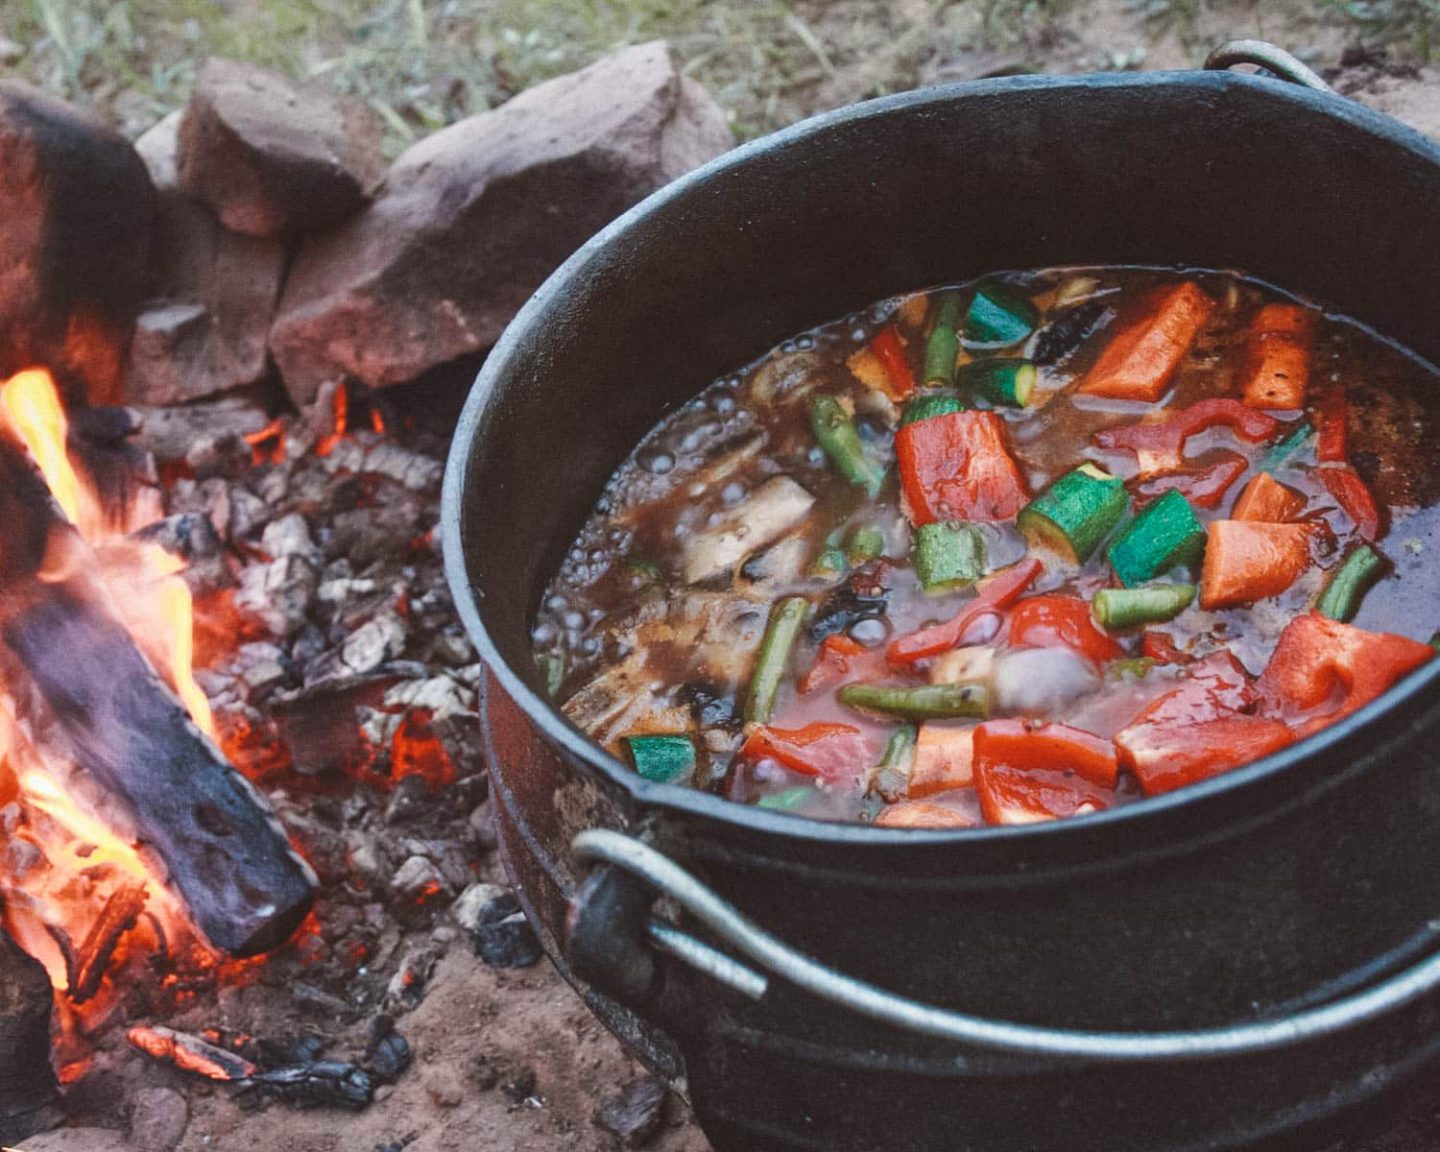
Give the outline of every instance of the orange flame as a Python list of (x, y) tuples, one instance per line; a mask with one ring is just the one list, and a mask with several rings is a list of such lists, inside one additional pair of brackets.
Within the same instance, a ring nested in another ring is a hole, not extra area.
[(32, 369), (20, 373), (10, 379), (0, 391), (0, 402), (45, 479), (53, 495), (70, 521), (78, 526), (82, 523), (82, 487), (67, 455), (68, 423), (53, 381), (48, 372)]

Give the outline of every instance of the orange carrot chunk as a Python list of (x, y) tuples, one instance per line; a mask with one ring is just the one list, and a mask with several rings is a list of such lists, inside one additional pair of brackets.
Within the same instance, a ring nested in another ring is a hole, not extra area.
[(1262, 472), (1254, 477), (1244, 488), (1232, 511), (1232, 519), (1240, 521), (1283, 523), (1294, 519), (1305, 508), (1306, 500), (1301, 494), (1275, 480), (1270, 474)]
[(1211, 522), (1207, 527), (1207, 541), (1200, 592), (1200, 606), (1206, 610), (1234, 607), (1277, 595), (1290, 587), (1310, 562), (1309, 543), (1312, 527), (1304, 524), (1280, 524), (1230, 520)]
[(917, 799), (960, 788), (970, 787), (973, 782), (973, 727), (948, 727), (928, 722), (921, 725), (917, 736), (907, 793), (910, 798)]
[(1124, 326), (1110, 342), (1087, 374), (1079, 389), (1083, 393), (1121, 399), (1153, 402), (1159, 399), (1194, 342), (1214, 311), (1215, 302), (1195, 284), (1187, 281), (1154, 296), (1152, 311)]
[(1247, 406), (1266, 409), (1298, 409), (1303, 407), (1308, 380), (1315, 313), (1305, 308), (1291, 304), (1268, 304), (1261, 308), (1252, 323), (1246, 342), (1243, 371), (1243, 400)]

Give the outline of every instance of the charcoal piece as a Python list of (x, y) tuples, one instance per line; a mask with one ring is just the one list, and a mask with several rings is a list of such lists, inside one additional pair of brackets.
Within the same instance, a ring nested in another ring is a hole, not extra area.
[(75, 963), (69, 974), (69, 998), (73, 1004), (84, 1004), (98, 992), (121, 940), (136, 925), (148, 899), (148, 892), (144, 884), (131, 884), (116, 890), (106, 902), (76, 954)]
[(524, 913), (518, 911), (500, 920), (480, 924), (474, 934), (475, 952), (487, 965), (497, 968), (520, 968), (533, 966), (541, 960), (544, 954), (537, 936)]
[(148, 525), (132, 534), (134, 539), (157, 545), (171, 555), (190, 563), (219, 556), (222, 550), (222, 542), (210, 516), (196, 512), (172, 515)]
[(424, 777), (419, 775), (411, 775), (402, 778), (396, 785), (386, 809), (384, 819), (386, 824), (391, 826), (413, 820), (430, 809), (429, 796), (429, 787)]
[(653, 1076), (642, 1076), (627, 1083), (619, 1093), (604, 1100), (596, 1110), (593, 1119), (596, 1126), (616, 1137), (625, 1147), (639, 1148), (650, 1142), (659, 1131), (663, 1123), (667, 1092), (663, 1083)]
[(373, 1099), (375, 1082), (369, 1073), (357, 1065), (339, 1061), (318, 1061), (259, 1073), (248, 1078), (247, 1086), (278, 1100), (303, 1106), (337, 1107), (358, 1111), (368, 1106)]
[(365, 1066), (377, 1083), (387, 1084), (396, 1082), (413, 1061), (413, 1052), (407, 1040), (399, 1032), (391, 1031), (372, 1044), (365, 1058)]
[(1060, 312), (1040, 333), (1036, 340), (1033, 356), (1036, 365), (1047, 366), (1058, 364), (1076, 351), (1088, 338), (1108, 321), (1112, 312), (1104, 299), (1092, 299)]
[(132, 1046), (156, 1060), (205, 1078), (221, 1082), (245, 1081), (257, 1072), (256, 1065), (238, 1054), (201, 1037), (165, 1027), (134, 1026), (128, 1031), (127, 1038)]

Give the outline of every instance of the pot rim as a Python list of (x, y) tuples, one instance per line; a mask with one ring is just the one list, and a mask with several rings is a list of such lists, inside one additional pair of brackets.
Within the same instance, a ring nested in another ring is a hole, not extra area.
[[(1314, 759), (1349, 742), (1373, 721), (1408, 705), (1419, 707), (1440, 701), (1440, 659), (1434, 660), (1364, 708), (1287, 748), (1236, 769), (1164, 795), (1077, 818), (1024, 825), (947, 829), (890, 829), (859, 823), (822, 821), (743, 804), (683, 786), (645, 781), (570, 722), (549, 698), (533, 690), (500, 653), (489, 632), (469, 577), (462, 539), (467, 476), (489, 400), (517, 354), (524, 333), (584, 270), (643, 220), (670, 207), (713, 179), (764, 155), (835, 128), (902, 109), (935, 106), (982, 95), (1120, 88), (1208, 87), (1219, 93), (1259, 88), (1413, 151), (1440, 169), (1440, 147), (1414, 128), (1334, 93), (1317, 91), (1261, 74), (1184, 70), (1135, 73), (1019, 76), (931, 86), (853, 104), (817, 115), (736, 147), (652, 193), (593, 236), (545, 280), (509, 324), (485, 360), (458, 419), (443, 481), (440, 521), (446, 575), (456, 607), (484, 666), (546, 739), (608, 780), (641, 806), (715, 821), (735, 831), (766, 834), (794, 844), (890, 848), (954, 844), (1054, 844), (1105, 830), (1124, 831), (1153, 826), (1180, 810), (1239, 795), (1255, 786), (1301, 770)], [(1324, 788), (1339, 772), (1320, 773), (1288, 793), (1291, 800)]]

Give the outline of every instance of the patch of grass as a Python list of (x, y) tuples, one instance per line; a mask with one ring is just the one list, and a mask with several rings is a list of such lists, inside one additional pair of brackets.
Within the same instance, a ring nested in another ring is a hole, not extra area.
[(251, 60), (368, 100), (388, 123), (387, 150), (392, 154), (436, 128), (495, 105), (532, 84), (577, 68), (612, 50), (662, 36), (670, 41), (688, 70), (711, 89), (743, 138), (772, 130), (820, 108), (912, 86), (937, 76), (958, 53), (1017, 44), (1071, 0), (482, 0), (29, 0), (0, 0), (0, 33), (24, 49), (15, 71), (41, 86), (99, 112), (132, 136), (186, 100), (197, 63), (210, 54)]

